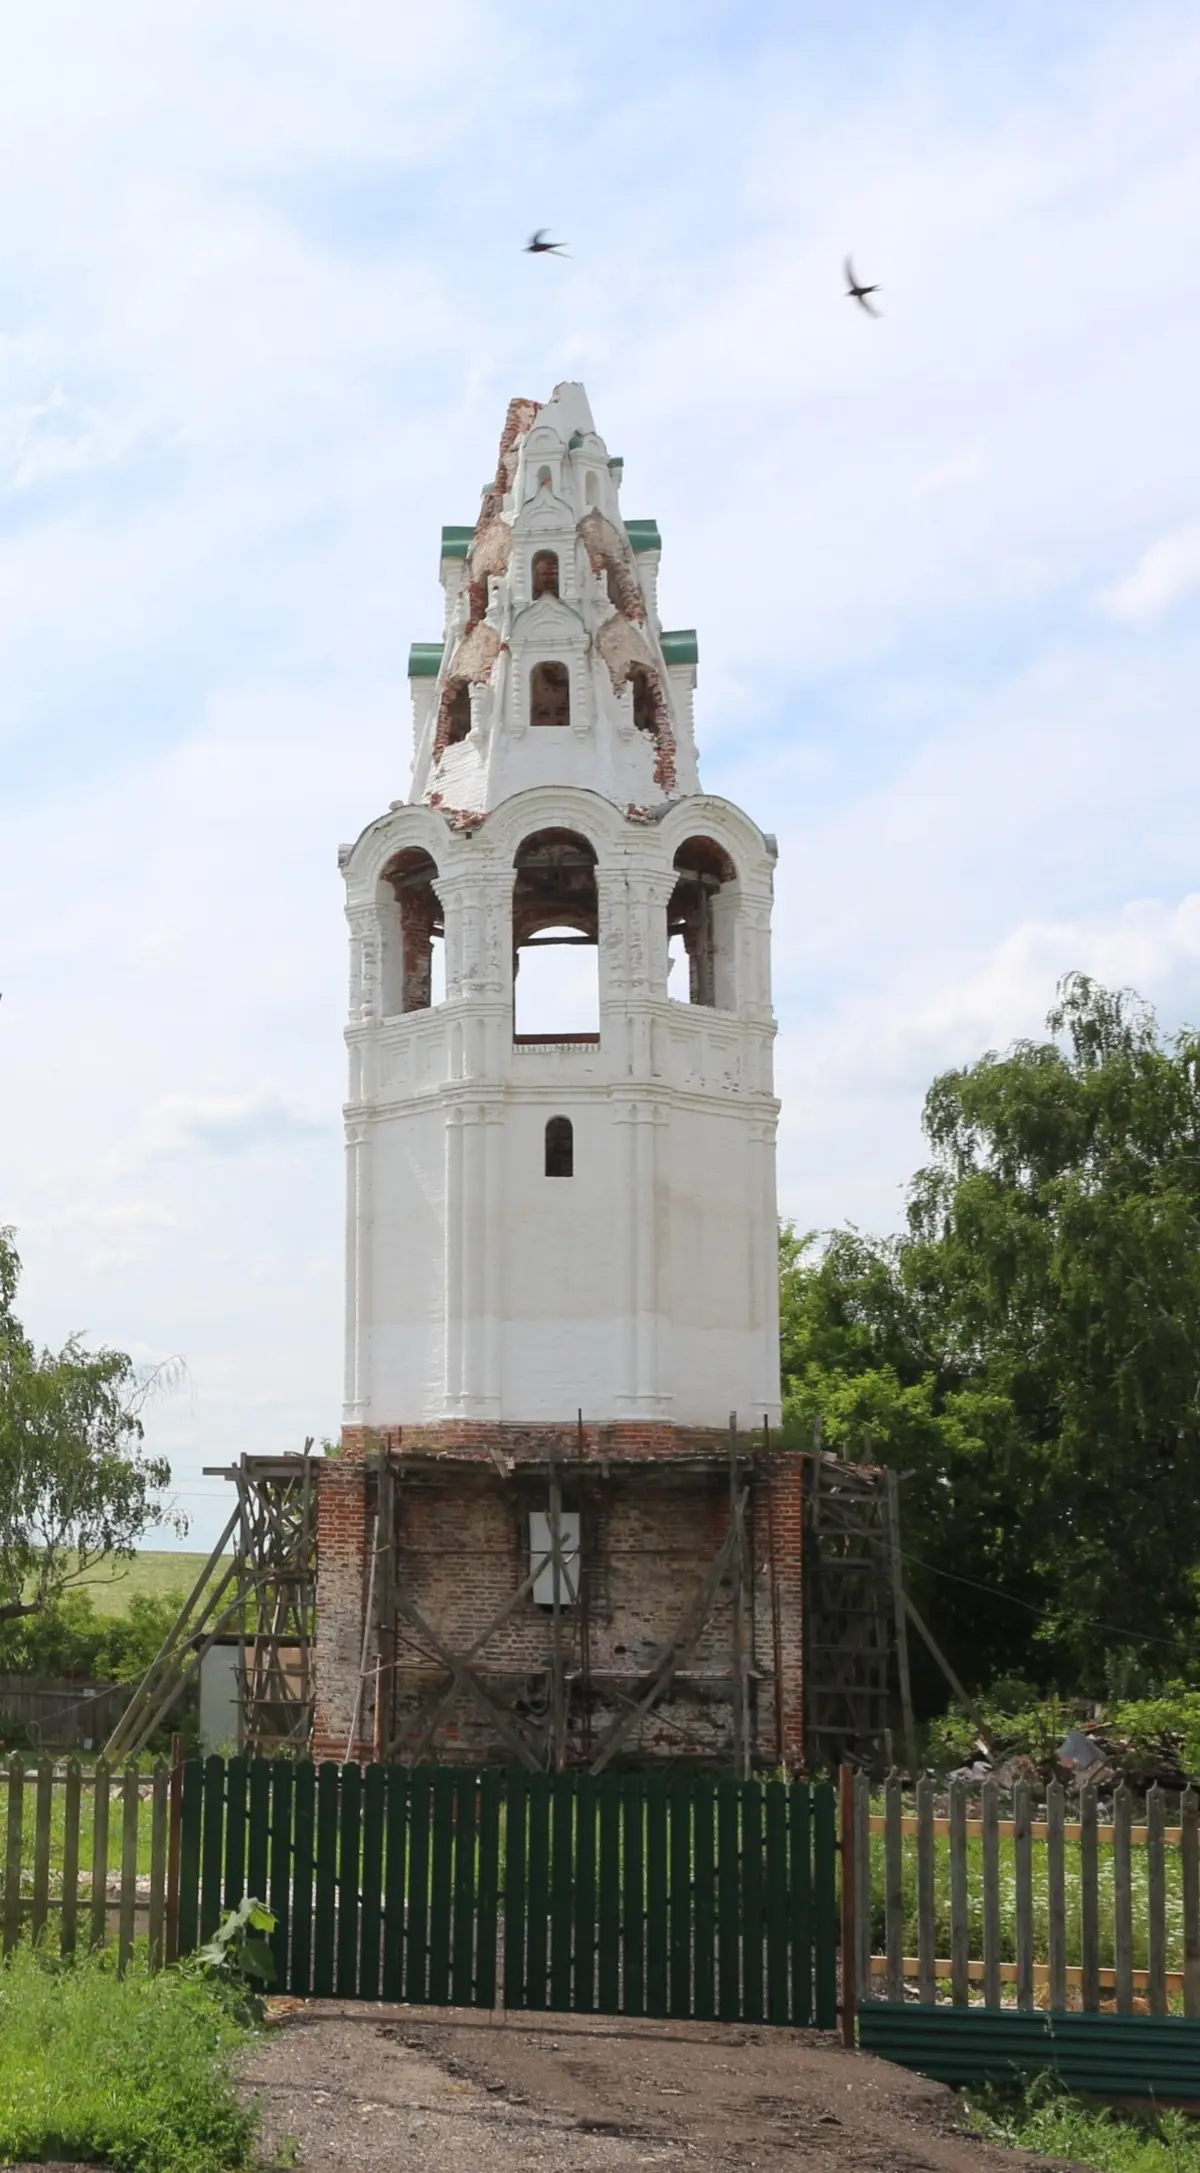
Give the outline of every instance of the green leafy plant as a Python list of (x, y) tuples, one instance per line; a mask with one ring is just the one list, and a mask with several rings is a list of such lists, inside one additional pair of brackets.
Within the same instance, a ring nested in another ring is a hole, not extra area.
[(1015, 2097), (989, 2091), (973, 2094), (966, 2110), (972, 2132), (993, 2141), (1099, 2169), (1097, 2173), (1200, 2173), (1200, 2126), (1178, 2111), (1120, 2112), (1086, 2103), (1068, 2093), (1054, 2077), (1046, 2075), (1035, 2078), (1024, 2092)]
[(247, 2022), (260, 2022), (264, 2012), (264, 1995), (276, 1981), (275, 1961), (268, 1941), (277, 1921), (267, 1906), (248, 1896), (234, 1909), (227, 1913), (213, 1937), (190, 1958), (190, 1966), (224, 1989), (236, 2017)]
[(231, 2066), (247, 2035), (222, 1988), (183, 1968), (150, 1973), (142, 1945), (123, 1977), (109, 1952), (86, 1956), (67, 1966), (23, 1942), (0, 1967), (0, 2163), (98, 2161), (136, 2173), (232, 2173), (256, 2165), (256, 2118), (239, 2103)]

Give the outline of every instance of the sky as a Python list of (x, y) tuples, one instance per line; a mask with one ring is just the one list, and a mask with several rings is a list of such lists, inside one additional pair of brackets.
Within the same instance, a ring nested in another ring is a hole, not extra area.
[[(625, 458), (624, 514), (659, 521), (663, 623), (698, 628), (702, 777), (779, 837), (774, 947), (781, 1210), (803, 1227), (895, 1228), (922, 1151), (921, 1100), (935, 1073), (1040, 1030), (1060, 975), (1081, 969), (1150, 997), (1167, 1027), (1200, 1020), (1200, 395), (1200, 21), (1191, 0), (1012, 0), (1003, 10), (965, 0), (659, 0), (523, 14), (486, 0), (179, 0), (45, 1), (0, 17), (0, 1221), (16, 1226), (24, 1322), (51, 1345), (71, 1333), (186, 1366), (184, 1385), (149, 1408), (149, 1441), (171, 1458), (192, 1547), (215, 1539), (228, 1489), (201, 1468), (337, 1432), (340, 1395), (345, 932), (336, 850), (408, 786), (408, 644), (440, 637), (439, 527), (474, 519), (508, 399), (582, 378), (609, 451)], [(881, 289), (876, 322), (843, 296), (845, 251)], [(529, 258), (520, 245), (541, 224), (567, 240), (569, 260)]]

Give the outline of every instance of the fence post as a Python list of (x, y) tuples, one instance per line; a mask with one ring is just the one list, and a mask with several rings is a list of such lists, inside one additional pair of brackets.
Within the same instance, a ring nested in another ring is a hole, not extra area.
[(1200, 2017), (1200, 1804), (1195, 1789), (1189, 1788), (1181, 1801), (1181, 1839), (1184, 1939), (1184, 2013), (1190, 2017)]
[(855, 1778), (852, 1766), (843, 1762), (839, 1770), (839, 1789), (841, 1872), (840, 1922), (841, 2002), (841, 2033), (843, 2045), (850, 2049), (855, 2048), (858, 1998), (856, 1905), (857, 1895), (856, 1852)]
[(184, 1755), (184, 1737), (178, 1732), (171, 1737), (169, 1794), (169, 1819), (165, 1921), (165, 1958), (168, 1964), (178, 1961), (181, 1845), (182, 1787)]

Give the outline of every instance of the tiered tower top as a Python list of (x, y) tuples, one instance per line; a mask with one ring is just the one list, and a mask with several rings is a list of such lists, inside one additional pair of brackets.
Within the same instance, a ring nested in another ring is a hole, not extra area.
[(580, 384), (564, 383), (544, 405), (520, 398), (509, 403), (494, 480), (486, 487), (476, 526), (443, 529), (441, 571), (447, 610), (443, 643), (415, 645), (409, 658), (414, 710), (414, 766), (410, 797), (469, 823), (520, 791), (545, 785), (585, 787), (635, 815), (700, 790), (692, 716), (697, 648), (693, 631), (663, 632), (656, 608), (660, 537), (653, 520), (623, 521), (620, 509), (621, 460), (609, 457)]

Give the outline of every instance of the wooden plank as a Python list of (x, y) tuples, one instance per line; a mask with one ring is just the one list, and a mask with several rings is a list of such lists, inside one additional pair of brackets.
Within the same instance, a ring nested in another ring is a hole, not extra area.
[[(1065, 1842), (1077, 1844), (1082, 1840), (1082, 1824), (1077, 1821), (1064, 1821), (1063, 1833)], [(1148, 1831), (1146, 1824), (1132, 1824), (1129, 1829), (1131, 1843), (1134, 1847), (1147, 1845)], [(1047, 1826), (1045, 1820), (1031, 1819), (1030, 1832), (1034, 1843), (1044, 1843), (1047, 1838)], [(982, 1839), (984, 1827), (983, 1817), (967, 1816), (968, 1839)], [(936, 1816), (933, 1823), (935, 1836), (944, 1839), (949, 1837), (950, 1823), (948, 1816)], [(998, 1834), (1001, 1839), (1014, 1839), (1016, 1827), (1011, 1819), (998, 1820)], [(918, 1830), (918, 1821), (915, 1814), (905, 1814), (902, 1820), (902, 1830), (906, 1836), (915, 1836)], [(886, 1827), (885, 1813), (872, 1812), (870, 1822), (871, 1833), (884, 1834)], [(1112, 1845), (1114, 1827), (1101, 1823), (1098, 1827), (1098, 1838), (1103, 1845)], [(1167, 1828), (1164, 1837), (1165, 1846), (1178, 1846), (1180, 1837), (1177, 1829)]]
[(904, 1997), (904, 1974), (903, 1965), (905, 1922), (903, 1863), (902, 1790), (899, 1775), (892, 1773), (885, 1784), (885, 1939), (888, 1959), (887, 1998), (892, 2001), (902, 2001)]
[(362, 1845), (359, 1997), (375, 2001), (380, 1995), (380, 1978), (382, 1939), (386, 1769), (373, 1763), (364, 1772), (362, 1794)]
[(359, 1764), (353, 1762), (342, 1765), (339, 1795), (337, 1878), (337, 1923), (335, 1976), (336, 1996), (352, 2000), (358, 1991), (358, 1934), (362, 1772)]
[(837, 2004), (836, 1811), (834, 1791), (828, 1783), (818, 1783), (814, 1790), (813, 1816), (814, 1838), (814, 1907), (815, 2024), (819, 2029), (832, 2030), (837, 2026)]
[(1001, 1962), (1001, 1928), (998, 1791), (996, 1782), (989, 1780), (983, 1785), (982, 1799), (983, 1936), (985, 2004), (996, 2007), (1000, 2004)]
[(692, 1783), (693, 1857), (693, 2013), (698, 2019), (713, 2020), (716, 2014), (716, 1910), (715, 1903), (716, 1857), (715, 1830), (716, 1802), (713, 1781), (705, 1776), (697, 1776)]
[(66, 1768), (64, 1811), (64, 1834), (62, 1876), (62, 1909), (60, 1925), (60, 1951), (64, 1958), (72, 1957), (76, 1951), (80, 1846), (80, 1822), (82, 1783), (81, 1768), (78, 1759), (72, 1758)]
[(167, 1964), (173, 1964), (179, 1957), (179, 1914), (184, 1753), (183, 1736), (177, 1732), (171, 1736), (167, 1860), (167, 1884), (164, 1931), (164, 1959)]
[(621, 2012), (639, 2017), (645, 2014), (645, 1945), (644, 1778), (637, 1773), (621, 1776), (623, 1867), (622, 1934), (623, 1991)]
[(405, 1927), (407, 1888), (408, 1772), (403, 1766), (376, 1769), (385, 1773), (385, 1856), (383, 1924), (382, 1995), (387, 2002), (400, 2002), (403, 1996)]
[(1047, 1790), (1047, 1892), (1051, 2011), (1063, 2012), (1067, 2004), (1067, 1946), (1064, 1826), (1065, 1802), (1062, 1786), (1055, 1780)]
[(789, 1787), (789, 1817), (790, 1921), (792, 2000), (791, 2022), (796, 2027), (810, 2027), (812, 2021), (814, 1988), (811, 1791), (808, 1784), (797, 1782)]
[(1182, 1896), (1184, 1959), (1184, 2014), (1192, 2018), (1200, 2017), (1200, 1796), (1190, 1787), (1181, 1798)]
[(573, 1927), (572, 1884), (574, 1865), (575, 1776), (558, 1771), (550, 1782), (551, 1854), (549, 1961), (549, 2006), (552, 2011), (570, 2012), (572, 1997), (572, 1959)]
[(280, 1758), (271, 1762), (270, 1783), (270, 1821), (269, 1906), (276, 1923), (269, 1939), (275, 1963), (275, 1989), (282, 1993), (289, 1984), (292, 1903), (292, 1822), (295, 1770), (292, 1760)]
[(222, 1911), (223, 1822), (225, 1778), (225, 1763), (219, 1756), (211, 1755), (204, 1764), (203, 1803), (203, 1823), (201, 1849), (200, 1932), (201, 1943), (211, 1939), (219, 1927)]
[(317, 1770), (315, 1823), (312, 1985), (314, 1996), (327, 1998), (333, 1995), (336, 1965), (337, 1855), (339, 1799), (339, 1768), (333, 1761), (323, 1761)]
[(312, 1760), (304, 1759), (296, 1764), (293, 1783), (293, 1844), (291, 1890), (291, 1926), (288, 1988), (294, 1996), (307, 1997), (311, 1989), (314, 1921), (313, 1892), (314, 1884), (317, 1774)]
[(651, 2016), (664, 2017), (669, 2013), (668, 1986), (668, 1877), (666, 1777), (660, 1772), (650, 1772), (646, 1780), (646, 2011)]
[[(1015, 1984), (1018, 1976), (1018, 1963), (1005, 1961), (998, 1964), (998, 1984)], [(1049, 1987), (1050, 1963), (1035, 1960), (1032, 1966), (1034, 1987)], [(1115, 1990), (1117, 1979), (1116, 1968), (1101, 1966), (1098, 1972), (1100, 1987)], [(948, 1982), (951, 1978), (953, 1965), (950, 1957), (936, 1959), (935, 1970), (939, 1982)], [(1067, 1964), (1067, 1983), (1070, 1988), (1082, 1988), (1083, 1972), (1080, 1964)], [(972, 1958), (967, 1967), (972, 1984), (984, 1981), (985, 1966), (982, 1960)], [(871, 1956), (871, 1974), (881, 1980), (887, 1972), (887, 1957), (881, 1954)], [(1132, 1984), (1135, 1991), (1146, 1991), (1149, 1985), (1149, 1970), (1133, 1969)], [(1185, 1977), (1182, 1971), (1167, 1971), (1167, 1991), (1182, 1991)], [(904, 1968), (910, 1974), (915, 1974), (919, 1963), (916, 1956), (905, 1957)], [(985, 2000), (986, 2005), (1000, 2005), (999, 1997), (995, 2000)]]
[(156, 1971), (164, 1966), (166, 1958), (166, 1914), (170, 1797), (170, 1769), (164, 1760), (158, 1759), (152, 1770), (150, 1884), (148, 1922), (149, 1966)]
[(454, 1856), (452, 1918), (450, 1938), (450, 1999), (455, 2006), (471, 2006), (474, 2001), (474, 1948), (477, 1902), (477, 1845), (476, 1834), (478, 1777), (473, 1770), (463, 1769), (454, 1776)]
[(1162, 1789), (1155, 1784), (1148, 1792), (1146, 1801), (1148, 1830), (1147, 1867), (1149, 2000), (1150, 2012), (1155, 2015), (1167, 2014), (1168, 2005), (1165, 1981), (1167, 1958), (1165, 1857), (1163, 1836), (1165, 1832), (1165, 1808)]
[(969, 2002), (969, 1984), (970, 1926), (968, 1888), (968, 1847), (966, 1831), (966, 1794), (962, 1782), (952, 1782), (950, 1789), (950, 1907), (951, 1991), (954, 2006), (963, 2006)]
[(406, 1999), (419, 2004), (427, 1999), (429, 1982), (429, 1890), (433, 1811), (433, 1777), (430, 1767), (411, 1768), (409, 1781), (408, 1878), (408, 1916), (406, 1938)]
[(601, 2015), (619, 2015), (621, 2006), (621, 1784), (615, 1773), (602, 1773), (596, 1784), (600, 1834), (596, 1907), (597, 1941), (596, 1966), (596, 1999)]
[(764, 2019), (764, 1857), (762, 1783), (748, 1780), (742, 1786), (742, 2018), (756, 2024)]
[(544, 2011), (547, 2004), (547, 1957), (550, 1871), (550, 1777), (544, 1774), (531, 1774), (527, 1785), (528, 1859), (526, 1880), (527, 1908), (525, 2004), (531, 2011)]
[(475, 2005), (490, 2010), (495, 2007), (497, 1988), (497, 1949), (500, 1873), (500, 1831), (503, 1795), (503, 1775), (494, 1768), (482, 1773), (479, 1789), (478, 1882), (475, 1982)]
[(718, 2018), (723, 2021), (736, 2021), (741, 2015), (741, 1960), (740, 1793), (736, 1781), (722, 1779), (717, 1785), (717, 1836), (718, 1846), (717, 1879)]
[[(224, 1903), (225, 1910), (237, 1909), (246, 1894), (246, 1842), (248, 1774), (246, 1757), (240, 1753), (228, 1760), (226, 1772)], [(265, 1900), (265, 1895), (256, 1895), (254, 1899)]]
[(24, 1815), (24, 1763), (18, 1754), (9, 1760), (8, 1774), (3, 1946), (4, 1955), (10, 1954), (19, 1941), (21, 1929), (21, 1873)]
[(39, 1760), (35, 1805), (34, 1844), (34, 1869), (30, 1931), (35, 1944), (40, 1943), (44, 1936), (48, 1914), (54, 1779), (53, 1760), (44, 1756)]
[(1131, 1800), (1129, 1790), (1122, 1783), (1113, 1794), (1114, 1947), (1117, 1981), (1117, 2004), (1119, 2013), (1132, 2012), (1133, 1930), (1130, 1832), (1131, 1816)]
[(1080, 1920), (1082, 2005), (1085, 2012), (1098, 2012), (1100, 1984), (1098, 1814), (1095, 1787), (1084, 1787), (1080, 1799)]
[(437, 1768), (433, 1772), (430, 1887), (428, 1996), (431, 2004), (449, 2004), (451, 1955), (454, 1839), (457, 1775), (451, 1768)]
[(270, 1796), (271, 1761), (257, 1755), (248, 1762), (248, 1782), (246, 1879), (248, 1890), (255, 1900), (266, 1903), (269, 1889), (269, 1862), (271, 1817)]
[(667, 1792), (668, 1834), (668, 1988), (669, 2012), (673, 2017), (688, 2018), (692, 2012), (691, 1938), (692, 1934), (692, 1797), (690, 1777), (675, 1773), (669, 1777)]
[(177, 1956), (182, 1957), (191, 1953), (199, 1943), (199, 1900), (202, 1834), (203, 1767), (199, 1759), (189, 1759), (182, 1764), (179, 1788), (179, 1870)]
[(1031, 2010), (1033, 2003), (1033, 1909), (1030, 1795), (1028, 1783), (1018, 1782), (1014, 1789), (1015, 1929), (1017, 1970), (1017, 2004), (1022, 2011)]
[(118, 1961), (119, 1973), (125, 1974), (132, 1956), (136, 1919), (140, 1801), (139, 1772), (136, 1764), (128, 1764), (125, 1770), (122, 1786), (122, 1834)]
[(93, 1824), (90, 1917), (90, 1945), (94, 1951), (105, 1944), (107, 1932), (107, 1884), (109, 1849), (109, 1810), (110, 1774), (107, 1762), (101, 1758), (93, 1769)]
[(505, 1814), (504, 1939), (504, 2001), (506, 2010), (519, 2010), (525, 2007), (526, 1968), (528, 1813), (528, 1785), (524, 1772), (517, 1770), (510, 1773), (507, 1783)]
[(764, 1786), (765, 1834), (765, 1903), (767, 2019), (773, 2023), (786, 2024), (790, 2019), (787, 1800), (787, 1785), (779, 1780), (770, 1780)]
[(575, 2012), (591, 2014), (596, 2011), (597, 1899), (597, 1780), (589, 1774), (581, 1773), (575, 1777), (575, 1801), (574, 1946), (572, 2004)]
[[(856, 1829), (854, 1867), (856, 1891), (855, 1911), (857, 1950), (855, 1981), (863, 1997), (869, 1984), (872, 1940), (871, 1916), (873, 1895), (870, 1820), (870, 1782), (866, 1773), (860, 1771), (855, 1778), (855, 1819)], [(797, 1960), (793, 1954), (793, 1970)]]
[(925, 1774), (919, 1782), (916, 1793), (918, 1825), (917, 1850), (917, 1871), (918, 1991), (921, 2004), (934, 2004), (936, 2000), (936, 1981), (935, 1977), (936, 1943), (935, 1839), (933, 1834), (934, 1796), (932, 1778)]

